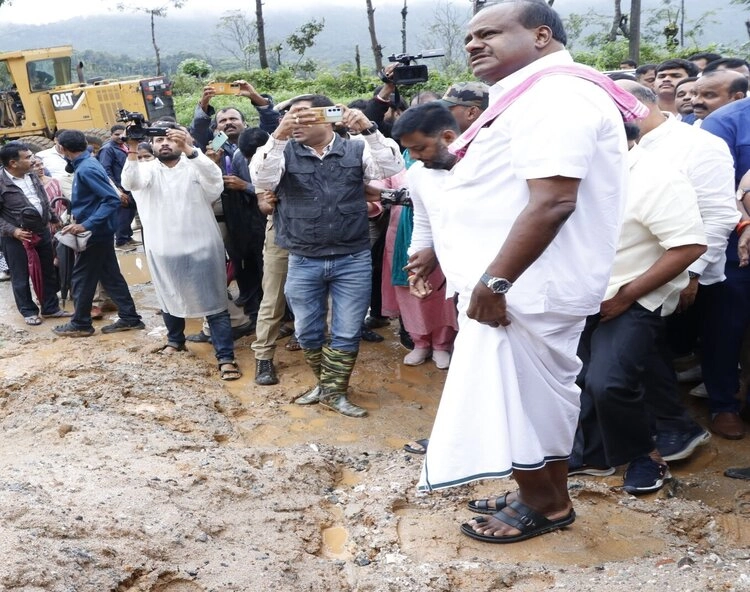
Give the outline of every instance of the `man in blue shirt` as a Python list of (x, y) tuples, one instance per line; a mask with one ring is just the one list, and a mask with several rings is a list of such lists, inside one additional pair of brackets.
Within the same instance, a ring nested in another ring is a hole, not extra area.
[[(739, 389), (739, 376), (737, 371), (743, 339), (750, 322), (750, 268), (740, 264), (738, 252), (738, 233), (732, 233), (727, 246), (726, 280), (706, 292), (702, 362), (703, 379), (710, 397), (712, 417), (711, 429), (720, 436), (730, 439), (741, 439), (745, 433), (744, 423), (739, 415), (740, 402), (735, 395)], [(734, 160), (735, 186), (750, 168), (750, 99), (742, 99), (730, 103), (716, 110), (703, 120), (702, 129), (720, 137), (726, 142)], [(741, 232), (748, 232), (746, 225), (740, 228)]]
[(94, 334), (91, 316), (91, 305), (99, 281), (118, 307), (119, 320), (102, 328), (102, 333), (109, 333), (146, 328), (137, 312), (126, 282), (119, 269), (112, 239), (117, 223), (117, 213), (121, 200), (101, 164), (88, 152), (85, 134), (76, 130), (65, 130), (59, 134), (58, 141), (63, 155), (68, 162), (68, 169), (74, 172), (72, 191), (72, 213), (75, 223), (66, 227), (62, 232), (77, 234), (87, 231), (92, 232), (86, 250), (79, 254), (72, 272), (72, 292), (75, 303), (75, 312), (69, 323), (55, 327), (53, 331), (58, 335), (69, 337), (85, 337)]

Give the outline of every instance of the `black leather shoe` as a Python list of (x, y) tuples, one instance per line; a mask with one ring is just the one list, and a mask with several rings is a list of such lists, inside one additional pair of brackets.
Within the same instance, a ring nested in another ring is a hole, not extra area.
[(273, 362), (273, 360), (256, 360), (256, 367), (255, 382), (259, 385), (273, 385), (279, 382)]
[(191, 334), (186, 336), (186, 340), (191, 342), (200, 343), (211, 343), (211, 337), (205, 333), (201, 330), (198, 334)]
[(374, 329), (381, 328), (388, 326), (390, 323), (389, 318), (381, 316), (376, 316), (368, 315), (365, 319), (364, 326), (370, 329)]
[(361, 333), (361, 340), (369, 342), (382, 342), (384, 339), (384, 337), (369, 329), (363, 326)]
[(255, 329), (255, 325), (252, 321), (248, 321), (241, 325), (236, 327), (232, 327), (232, 337), (234, 341), (248, 335), (251, 335)]

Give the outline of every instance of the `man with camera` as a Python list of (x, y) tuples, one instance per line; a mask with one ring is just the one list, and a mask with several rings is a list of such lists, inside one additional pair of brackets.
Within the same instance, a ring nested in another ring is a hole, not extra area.
[[(387, 178), (401, 171), (404, 165), (397, 146), (385, 138), (362, 112), (333, 104), (326, 96), (315, 95), (294, 102), (267, 143), (252, 158), (250, 171), (257, 190), (273, 190), (278, 198), (274, 213), (277, 244), (289, 251), (289, 266), (285, 294), (295, 314), (295, 331), (308, 363), (320, 383), (309, 392), (296, 400), (298, 404), (318, 403), (346, 416), (363, 418), (368, 411), (348, 401), (347, 387), (358, 353), (362, 321), (367, 311), (371, 287), (371, 263), (368, 220), (364, 186), (366, 180)], [(334, 132), (333, 126), (325, 117), (335, 113), (339, 113), (342, 125), (364, 139), (344, 139)], [(329, 343), (324, 339), (329, 296), (332, 316)]]
[(173, 124), (152, 140), (156, 160), (139, 163), (137, 159), (137, 139), (128, 139), (129, 153), (122, 175), (123, 187), (134, 192), (139, 203), (144, 227), (146, 256), (167, 331), (167, 343), (161, 351), (167, 355), (185, 351), (185, 318), (205, 316), (211, 329), (212, 341), (222, 380), (237, 380), (241, 375), (235, 360), (230, 320), (227, 308), (224, 244), (210, 205), (218, 199), (223, 187), (222, 173), (209, 158), (193, 146), (192, 138), (184, 127)]
[[(259, 212), (254, 188), (251, 182), (247, 162), (238, 149), (239, 137), (247, 128), (244, 114), (236, 107), (232, 106), (216, 110), (209, 103), (216, 95), (229, 94), (248, 98), (256, 109), (260, 120), (260, 128), (270, 134), (277, 128), (280, 117), (275, 109), (271, 95), (258, 93), (251, 84), (243, 80), (238, 80), (232, 83), (216, 83), (206, 86), (200, 101), (196, 108), (191, 128), (191, 132), (197, 145), (220, 166), (224, 175), (224, 190), (219, 201), (214, 204), (214, 212), (219, 222), (228, 255), (234, 266), (235, 276), (240, 296), (229, 306), (238, 305), (232, 313), (233, 332), (237, 338), (253, 332), (262, 295), (263, 244), (266, 218)], [(211, 340), (209, 327), (205, 322), (202, 331), (187, 337), (188, 341), (207, 342)]]
[(115, 239), (116, 247), (120, 249), (133, 249), (141, 243), (133, 238), (133, 231), (131, 226), (136, 213), (136, 205), (131, 195), (122, 189), (121, 182), (121, 175), (127, 156), (128, 150), (125, 144), (125, 124), (116, 124), (110, 128), (110, 140), (105, 143), (97, 154), (97, 158), (118, 190), (122, 207), (118, 211), (118, 223)]

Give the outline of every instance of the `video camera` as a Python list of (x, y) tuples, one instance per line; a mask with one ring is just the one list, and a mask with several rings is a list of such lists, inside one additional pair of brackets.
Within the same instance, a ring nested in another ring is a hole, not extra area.
[(151, 127), (149, 123), (142, 114), (135, 112), (130, 112), (124, 109), (119, 109), (117, 121), (131, 124), (126, 126), (126, 135), (125, 140), (133, 140), (142, 141), (150, 137), (162, 136), (166, 136), (169, 127)]
[(388, 83), (390, 82), (396, 85), (411, 85), (426, 82), (428, 79), (428, 69), (426, 65), (412, 65), (417, 59), (440, 57), (445, 55), (442, 50), (427, 50), (417, 55), (405, 54), (393, 54), (388, 57), (389, 62), (398, 62), (401, 64), (395, 67), (390, 77), (386, 77), (381, 71), (380, 77), (383, 82)]
[(384, 207), (388, 207), (396, 205), (400, 205), (406, 207), (412, 207), (413, 205), (408, 188), (404, 187), (396, 190), (390, 189), (383, 189), (380, 193), (381, 203)]

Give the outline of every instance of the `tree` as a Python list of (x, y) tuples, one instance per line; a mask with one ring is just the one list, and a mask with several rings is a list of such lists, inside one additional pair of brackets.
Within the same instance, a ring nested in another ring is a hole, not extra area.
[(156, 74), (157, 76), (162, 74), (160, 51), (156, 42), (155, 29), (155, 17), (166, 17), (166, 11), (170, 5), (176, 8), (180, 8), (185, 4), (187, 0), (168, 0), (169, 4), (163, 4), (158, 7), (128, 6), (122, 3), (116, 4), (119, 11), (129, 10), (137, 12), (144, 12), (150, 15), (150, 20), (152, 43), (155, 52), (156, 62)]
[(268, 63), (265, 38), (265, 28), (262, 9), (262, 0), (256, 0), (256, 17), (257, 37), (259, 60), (261, 69), (268, 69)]
[(407, 39), (406, 32), (407, 16), (408, 12), (407, 7), (407, 0), (404, 0), (404, 5), (401, 11), (402, 23), (401, 35), (402, 41), (402, 53), (407, 53)]
[[(317, 21), (313, 19), (301, 26), (286, 38), (286, 42), (289, 48), (299, 56), (294, 68), (300, 67), (306, 50), (313, 46), (315, 41), (315, 37), (322, 31), (325, 25), (325, 20)], [(310, 61), (309, 59), (302, 69), (304, 71), (309, 71), (310, 67)]]
[(372, 0), (366, 0), (368, 23), (368, 28), (371, 40), (371, 45), (375, 63), (375, 68), (378, 73), (383, 70), (383, 60), (382, 47), (378, 42), (376, 34), (374, 15), (375, 10), (372, 5)]
[(470, 15), (468, 10), (458, 10), (455, 5), (445, 0), (438, 0), (434, 7), (434, 18), (427, 28), (427, 36), (419, 40), (424, 45), (431, 44), (431, 47), (425, 47), (421, 49), (442, 49), (444, 55), (440, 61), (440, 71), (458, 76), (465, 72), (467, 65), (466, 54), (464, 48), (464, 37), (466, 29), (466, 24)]
[(216, 32), (214, 36), (218, 45), (239, 61), (245, 69), (249, 70), (251, 66), (251, 57), (258, 51), (256, 23), (252, 21), (240, 10), (232, 10), (224, 13), (219, 19), (216, 25)]
[(211, 66), (206, 61), (193, 58), (189, 58), (180, 63), (178, 67), (178, 70), (189, 76), (199, 79), (203, 79), (207, 77), (211, 71)]

